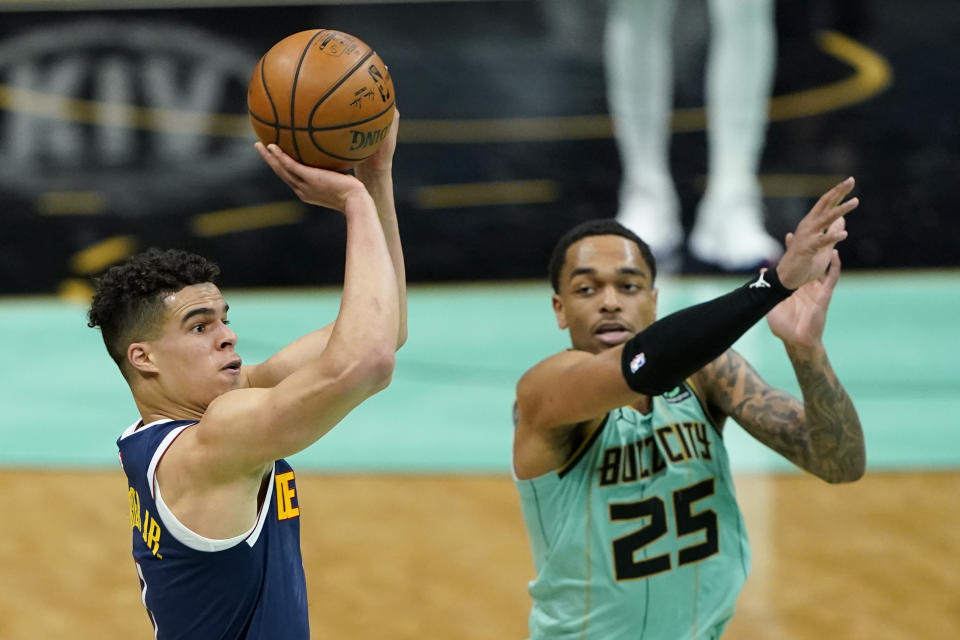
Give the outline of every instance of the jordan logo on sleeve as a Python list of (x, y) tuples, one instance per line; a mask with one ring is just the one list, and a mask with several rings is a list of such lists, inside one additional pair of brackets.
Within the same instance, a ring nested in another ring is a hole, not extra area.
[(769, 288), (772, 286), (764, 280), (764, 276), (765, 270), (760, 272), (760, 273), (757, 281), (749, 285), (749, 288)]

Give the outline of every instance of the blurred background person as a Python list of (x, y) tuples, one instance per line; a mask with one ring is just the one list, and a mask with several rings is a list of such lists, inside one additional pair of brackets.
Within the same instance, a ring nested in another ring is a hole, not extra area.
[[(711, 28), (705, 74), (705, 89), (708, 118), (708, 169), (706, 189), (698, 205), (688, 248), (691, 256), (726, 270), (743, 270), (778, 258), (782, 251), (781, 244), (766, 232), (757, 173), (765, 139), (767, 106), (773, 82), (776, 52), (775, 17), (773, 0), (708, 0)], [(672, 30), (677, 3), (672, 0), (610, 0), (605, 35), (605, 57), (609, 104), (623, 169), (617, 220), (647, 240), (666, 272), (679, 269), (684, 236), (678, 195), (670, 174), (669, 153), (673, 81)]]

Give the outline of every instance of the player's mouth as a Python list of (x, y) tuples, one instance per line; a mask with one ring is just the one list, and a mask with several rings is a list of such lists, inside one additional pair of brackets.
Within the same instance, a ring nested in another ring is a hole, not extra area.
[(240, 373), (242, 362), (239, 358), (230, 362), (220, 370), (237, 375)]
[(594, 334), (598, 340), (605, 344), (613, 346), (625, 342), (632, 337), (633, 332), (627, 325), (613, 321), (607, 321), (599, 323), (594, 329)]

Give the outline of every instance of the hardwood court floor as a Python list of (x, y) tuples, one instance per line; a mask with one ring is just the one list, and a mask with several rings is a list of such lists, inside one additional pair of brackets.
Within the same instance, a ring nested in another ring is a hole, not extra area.
[[(510, 478), (499, 476), (330, 476), (302, 474), (297, 480), (314, 638), (499, 640), (524, 638), (529, 601), (525, 587), (533, 572), (518, 503)], [(768, 638), (792, 640), (960, 638), (960, 472), (933, 473), (871, 473), (857, 485), (831, 486), (801, 475), (738, 476), (736, 481), (753, 546), (754, 567), (725, 640)], [(128, 504), (121, 472), (59, 472), (7, 470), (0, 472), (0, 638), (11, 640), (42, 638), (152, 638), (129, 553)]]

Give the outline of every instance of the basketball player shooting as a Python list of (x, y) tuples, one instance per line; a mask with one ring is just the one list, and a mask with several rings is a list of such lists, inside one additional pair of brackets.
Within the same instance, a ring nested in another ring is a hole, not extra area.
[(395, 117), (385, 143), (351, 175), (300, 165), (277, 148), (256, 143), (258, 152), (303, 201), (340, 211), (346, 219), (346, 261), (341, 306), (336, 321), (289, 344), (263, 363), (246, 366), (237, 353), (238, 336), (228, 325), (228, 306), (214, 281), (220, 269), (202, 257), (180, 251), (152, 249), (108, 270), (98, 282), (88, 325), (100, 327), (108, 351), (128, 383), (141, 417), (118, 438), (121, 463), (128, 478), (133, 554), (144, 601), (156, 638), (309, 639), (307, 599), (299, 536), (299, 503), (294, 472), (283, 458), (311, 446), (360, 403), (390, 384), (395, 352), (406, 339), (404, 266), (393, 200), (391, 169), (398, 125)]
[[(864, 440), (856, 410), (829, 363), (821, 340), (828, 306), (841, 269), (835, 244), (847, 237), (843, 216), (859, 205), (856, 198), (843, 201), (854, 186), (852, 177), (825, 193), (786, 240), (787, 250), (777, 265), (731, 293), (656, 321), (656, 264), (648, 244), (614, 220), (590, 221), (572, 229), (557, 244), (550, 263), (554, 309), (559, 327), (569, 331), (573, 349), (551, 356), (528, 371), (517, 384), (513, 467), (538, 573), (529, 588), (534, 604), (528, 621), (532, 640), (717, 639), (733, 615), (735, 601), (750, 568), (750, 551), (721, 434), (727, 417), (731, 417), (756, 439), (807, 471), (831, 483), (857, 481), (865, 469)], [(765, 314), (772, 332), (783, 341), (803, 395), (803, 402), (768, 385), (730, 345)]]

